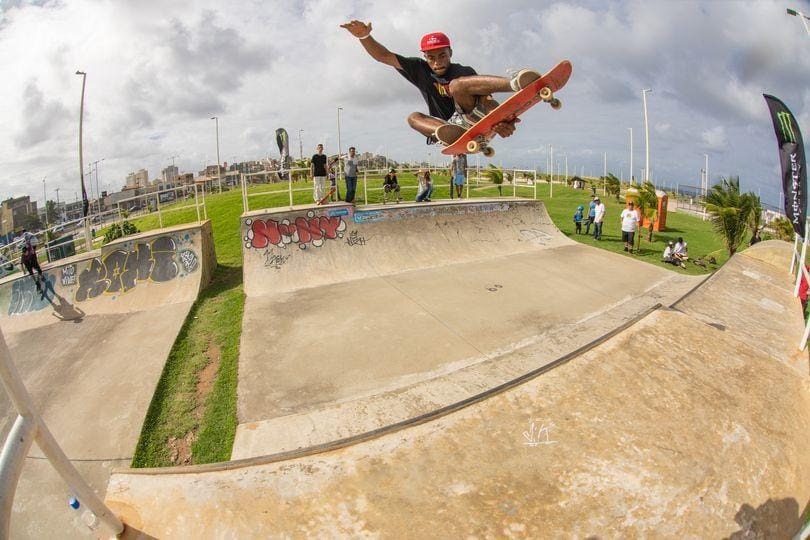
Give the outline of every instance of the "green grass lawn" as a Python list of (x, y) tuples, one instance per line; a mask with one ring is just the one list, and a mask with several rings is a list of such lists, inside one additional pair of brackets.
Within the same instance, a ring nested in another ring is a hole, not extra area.
[[(239, 219), (243, 209), (241, 189), (206, 196), (207, 216), (212, 222), (218, 265), (211, 285), (203, 291), (191, 311), (173, 347), (147, 414), (132, 463), (132, 467), (156, 467), (224, 461), (229, 460), (236, 427), (236, 406), (239, 345), (244, 298), (242, 279), (242, 261)], [(719, 239), (712, 232), (710, 224), (694, 216), (672, 212), (667, 217), (667, 232), (655, 233), (651, 243), (644, 236), (639, 253), (631, 255), (623, 251), (619, 215), (625, 205), (615, 200), (603, 200), (608, 210), (601, 241), (574, 233), (573, 213), (579, 203), (588, 208), (589, 192), (554, 185), (552, 197), (548, 183), (539, 183), (536, 194), (545, 204), (552, 219), (564, 234), (580, 242), (682, 273), (701, 274), (709, 271), (689, 263), (686, 269), (676, 268), (660, 261), (667, 240), (682, 236), (688, 241), (690, 257), (713, 255), (720, 266), (728, 258)], [(249, 188), (251, 210), (289, 206), (288, 185), (283, 184), (256, 184)], [(362, 176), (358, 183), (356, 204), (362, 205), (367, 192), (369, 204), (382, 202), (382, 175), (367, 177), (366, 192)], [(171, 210), (185, 203), (163, 206), (162, 219), (163, 227), (197, 221), (196, 209)], [(416, 195), (416, 176), (411, 173), (399, 173), (403, 200), (413, 201)], [(434, 175), (434, 200), (449, 199), (449, 175), (438, 173)], [(312, 204), (312, 183), (294, 183), (294, 204)], [(471, 183), (469, 197), (498, 197), (498, 186)], [(159, 216), (154, 213), (132, 220), (140, 231), (159, 228)], [(530, 198), (535, 194), (532, 187), (520, 186), (516, 195)], [(512, 196), (512, 185), (503, 185), (503, 196)]]

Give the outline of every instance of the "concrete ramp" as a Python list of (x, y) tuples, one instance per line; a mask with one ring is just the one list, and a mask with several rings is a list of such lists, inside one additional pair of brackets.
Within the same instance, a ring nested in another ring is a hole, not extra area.
[[(0, 324), (18, 370), (50, 430), (71, 460), (101, 494), (105, 490), (110, 467), (129, 465), (143, 421), (170, 350), (200, 289), (210, 281), (215, 262), (211, 223), (175, 227), (128, 237), (104, 246), (100, 250), (44, 267), (47, 287), (39, 294), (29, 276), (0, 281)], [(79, 514), (67, 507), (68, 489), (34, 444), (17, 490), (11, 527), (13, 538), (62, 537), (86, 538), (86, 528), (79, 522)], [(16, 416), (4, 392), (0, 398), (0, 431), (4, 439)]]
[[(799, 530), (801, 513), (810, 499), (810, 455), (805, 448), (810, 425), (810, 391), (807, 353), (798, 353), (796, 344), (803, 331), (800, 303), (793, 296), (788, 243), (766, 242), (736, 256), (707, 282), (678, 302), (642, 314), (630, 324), (554, 369), (450, 413), (358, 442), (215, 465), (156, 471), (117, 471), (111, 478), (106, 501), (134, 528), (159, 538), (268, 537), (386, 537), (409, 538), (503, 537), (514, 538), (790, 538)], [(645, 265), (585, 248), (579, 255), (600, 263), (598, 278), (576, 285), (582, 289), (595, 281), (624, 287), (623, 274), (643, 274)], [(542, 357), (543, 349), (529, 347), (507, 358), (507, 368), (514, 367), (513, 356)], [(268, 366), (279, 354), (275, 344), (267, 344)], [(595, 312), (575, 327), (591, 326), (600, 318)], [(613, 287), (588, 289), (598, 298)], [(547, 277), (537, 264), (538, 280), (546, 283)], [(512, 261), (508, 256), (500, 267), (507, 268)], [(503, 288), (518, 286), (510, 279)]]
[(393, 205), (356, 210), (349, 204), (245, 214), (242, 221), (246, 302), (242, 334), (238, 397), (239, 423), (232, 458), (237, 459), (268, 455), (356, 437), (431, 413), (507, 382), (590, 345), (664, 301), (674, 302), (702, 281), (573, 242), (557, 231), (541, 202), (510, 199)]

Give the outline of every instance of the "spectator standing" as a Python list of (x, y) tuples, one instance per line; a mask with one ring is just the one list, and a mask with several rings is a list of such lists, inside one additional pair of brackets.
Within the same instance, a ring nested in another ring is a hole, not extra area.
[[(467, 169), (467, 158), (465, 153), (454, 156), (452, 164), (452, 182), (456, 192), (457, 197), (461, 199), (463, 187), (466, 181)], [(451, 199), (452, 197), (452, 188), (451, 190)]]
[(590, 229), (594, 222), (595, 214), (595, 209), (597, 205), (596, 200), (595, 202), (596, 195), (591, 195), (591, 200), (589, 204), (588, 214), (588, 218), (586, 224), (586, 229), (585, 234), (588, 235), (590, 234)]
[(420, 192), (416, 198), (416, 202), (431, 202), (430, 196), (431, 196), (433, 189), (430, 171), (426, 169), (420, 169), (419, 176)]
[(582, 223), (584, 219), (584, 207), (581, 205), (579, 205), (573, 217), (575, 225), (576, 234), (582, 234)]
[(622, 240), (624, 243), (624, 251), (628, 252), (632, 254), (633, 252), (634, 237), (640, 220), (633, 201), (629, 201), (626, 208), (621, 212), (621, 220)]
[(603, 223), (604, 221), (606, 210), (605, 205), (601, 202), (599, 197), (597, 195), (594, 199), (596, 206), (594, 210), (594, 240), (601, 240), (602, 238)]
[(318, 203), (325, 198), (325, 188), (327, 173), (326, 167), (327, 161), (327, 157), (323, 152), (323, 144), (318, 144), (316, 148), (318, 152), (311, 157), (310, 173), (313, 180), (313, 196), (315, 203)]
[(359, 160), (356, 156), (356, 151), (355, 147), (350, 147), (347, 156), (344, 160), (344, 168), (346, 187), (345, 201), (351, 203), (355, 202), (354, 201), (357, 182)]

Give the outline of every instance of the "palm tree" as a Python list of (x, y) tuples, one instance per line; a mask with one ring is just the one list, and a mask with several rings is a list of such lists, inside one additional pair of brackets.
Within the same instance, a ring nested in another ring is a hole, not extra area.
[(489, 179), (492, 183), (496, 184), (499, 192), (499, 196), (502, 195), (502, 185), (506, 177), (508, 180), (508, 174), (505, 175), (503, 170), (498, 168), (494, 164), (490, 163), (487, 168), (482, 173), (485, 177)]
[(752, 193), (741, 194), (739, 188), (739, 177), (731, 177), (723, 180), (721, 184), (714, 185), (707, 195), (704, 204), (714, 228), (725, 244), (730, 256), (734, 255), (749, 229), (752, 219), (752, 213), (758, 213), (759, 203), (758, 198)]

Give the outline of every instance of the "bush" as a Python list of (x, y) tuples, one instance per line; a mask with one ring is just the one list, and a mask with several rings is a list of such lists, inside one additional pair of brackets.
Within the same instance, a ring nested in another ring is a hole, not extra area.
[(107, 229), (104, 235), (104, 245), (116, 239), (140, 232), (138, 228), (133, 224), (126, 220), (124, 220), (122, 224), (115, 223)]

